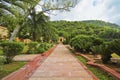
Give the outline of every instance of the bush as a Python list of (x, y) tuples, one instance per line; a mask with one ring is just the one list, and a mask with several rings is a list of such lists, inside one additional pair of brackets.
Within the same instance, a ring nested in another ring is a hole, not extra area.
[(37, 48), (37, 53), (42, 53), (46, 51), (44, 48), (40, 47)]
[(28, 44), (28, 49), (27, 53), (30, 54), (42, 53), (48, 50), (52, 45), (48, 43), (40, 43), (36, 42), (32, 42)]
[(28, 44), (28, 49), (27, 53), (29, 54), (33, 54), (38, 52), (36, 51), (38, 46), (38, 42), (32, 42)]
[(97, 53), (101, 54), (102, 58), (101, 58), (103, 63), (106, 63), (104, 64), (108, 63), (109, 60), (110, 62), (111, 54), (110, 44), (112, 43), (108, 42), (107, 43), (103, 43), (102, 45), (97, 46), (93, 46), (91, 49), (94, 54), (99, 54)]
[(116, 40), (111, 41), (110, 48), (112, 52), (117, 54), (120, 55), (120, 40), (118, 39)]
[(48, 43), (40, 43), (38, 48), (37, 49), (37, 53), (42, 53), (46, 51), (51, 47), (52, 47), (52, 45)]
[(88, 36), (80, 35), (75, 37), (70, 40), (70, 45), (73, 46), (76, 51), (85, 52), (92, 44)]
[(24, 48), (24, 44), (19, 42), (2, 42), (0, 45), (1, 46), (3, 51), (3, 55), (4, 55), (6, 59), (6, 63), (8, 63), (12, 62), (12, 58), (16, 55), (22, 52), (23, 48)]
[(99, 49), (99, 46), (98, 45), (96, 46), (92, 46), (91, 49), (92, 53), (96, 56), (96, 54), (100, 54), (99, 51), (100, 53)]
[(92, 50), (91, 49), (90, 50), (91, 46), (99, 45), (102, 44), (102, 40), (101, 39), (90, 36), (83, 35), (79, 35), (75, 37), (70, 40), (70, 45), (73, 46), (76, 51), (84, 52), (88, 52)]
[(4, 57), (0, 57), (0, 72), (2, 69), (2, 67), (5, 62), (5, 58)]

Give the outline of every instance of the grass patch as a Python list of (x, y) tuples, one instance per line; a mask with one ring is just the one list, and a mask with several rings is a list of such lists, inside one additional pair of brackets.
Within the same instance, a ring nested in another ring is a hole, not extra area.
[(120, 58), (120, 56), (114, 53), (110, 56), (112, 56), (112, 58)]
[(0, 72), (0, 79), (1, 79), (11, 73), (15, 71), (20, 68), (26, 64), (26, 62), (11, 62), (13, 63), (3, 65), (3, 68)]
[(87, 65), (86, 61), (87, 62), (85, 58), (84, 60), (84, 58), (80, 56), (76, 56), (83, 64), (87, 66), (90, 71), (97, 77), (100, 79), (98, 80), (116, 80), (112, 78), (114, 77), (112, 77), (101, 70), (97, 68), (93, 67), (92, 67), (88, 65)]

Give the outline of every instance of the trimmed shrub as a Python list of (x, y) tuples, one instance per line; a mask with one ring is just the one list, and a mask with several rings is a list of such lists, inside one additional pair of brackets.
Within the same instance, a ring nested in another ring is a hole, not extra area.
[(37, 53), (42, 53), (46, 51), (45, 49), (39, 46), (37, 49)]
[(28, 50), (27, 53), (29, 54), (33, 54), (38, 52), (36, 51), (38, 46), (38, 42), (30, 42), (32, 43), (28, 43)]
[(52, 47), (52, 45), (48, 43), (40, 43), (38, 48), (37, 49), (37, 53), (42, 53), (46, 51), (51, 47)]
[(7, 63), (8, 63), (12, 62), (12, 58), (16, 55), (22, 52), (22, 51), (24, 47), (24, 43), (16, 42), (2, 42), (0, 45), (1, 46), (3, 51), (3, 55), (5, 56), (6, 62)]
[(36, 42), (32, 42), (28, 44), (28, 49), (27, 53), (30, 54), (42, 53), (48, 50), (52, 45), (48, 43), (40, 43)]

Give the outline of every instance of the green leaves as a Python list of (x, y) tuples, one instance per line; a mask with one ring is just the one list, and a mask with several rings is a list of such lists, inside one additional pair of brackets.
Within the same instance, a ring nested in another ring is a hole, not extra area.
[(79, 35), (75, 37), (70, 40), (70, 45), (72, 46), (79, 51), (84, 52), (89, 52), (91, 47), (93, 46), (100, 45), (102, 43), (100, 39), (90, 36), (83, 35)]
[(116, 40), (111, 41), (110, 47), (111, 51), (119, 55), (120, 55), (120, 40), (118, 39)]
[(0, 45), (1, 46), (4, 53), (4, 55), (6, 59), (6, 63), (10, 63), (11, 62), (13, 57), (18, 54), (21, 53), (24, 47), (24, 44), (23, 43), (15, 42), (2, 42)]

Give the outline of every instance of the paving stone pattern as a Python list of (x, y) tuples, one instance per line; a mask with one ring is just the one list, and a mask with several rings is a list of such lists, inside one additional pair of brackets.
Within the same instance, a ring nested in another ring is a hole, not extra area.
[(77, 58), (75, 58), (65, 46), (61, 44), (60, 43), (52, 53), (38, 68), (33, 74), (30, 78), (29, 80), (93, 80), (93, 78), (91, 76), (83, 67), (78, 61)]

